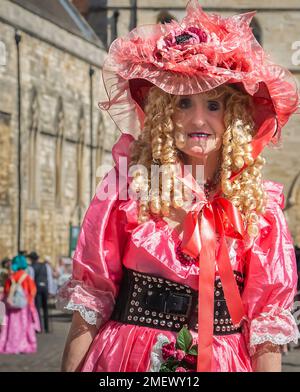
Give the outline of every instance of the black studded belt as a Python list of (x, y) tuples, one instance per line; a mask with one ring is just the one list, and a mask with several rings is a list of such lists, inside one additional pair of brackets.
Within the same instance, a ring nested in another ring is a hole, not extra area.
[[(163, 278), (127, 269), (124, 269), (124, 274), (114, 310), (111, 319), (119, 322), (178, 332), (183, 327), (197, 331), (198, 292), (185, 285)], [(241, 332), (241, 328), (235, 328), (232, 323), (226, 303), (220, 279), (215, 279), (214, 304), (214, 335), (226, 335)], [(243, 276), (239, 271), (233, 271), (240, 291), (243, 289)]]

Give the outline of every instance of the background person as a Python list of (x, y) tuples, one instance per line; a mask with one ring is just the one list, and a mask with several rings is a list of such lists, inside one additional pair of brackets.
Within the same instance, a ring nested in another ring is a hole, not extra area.
[[(34, 278), (37, 289), (37, 293), (35, 299), (35, 303), (39, 316), (41, 325), (43, 326), (42, 330), (47, 333), (49, 332), (48, 295), (48, 276), (49, 272), (45, 262), (39, 260), (39, 255), (34, 251), (27, 255), (27, 256), (31, 261), (34, 272)], [(43, 318), (41, 314), (41, 313), (43, 313)]]
[[(34, 304), (34, 300), (36, 293), (36, 286), (33, 280), (26, 272), (27, 266), (26, 258), (22, 255), (19, 255), (13, 258), (11, 268), (12, 272), (5, 282), (4, 291), (4, 300), (6, 307), (6, 312), (3, 325), (0, 328), (0, 353), (4, 354), (35, 353), (37, 350), (37, 345), (36, 332), (40, 332), (40, 324), (38, 314)], [(12, 281), (17, 282), (21, 281), (21, 285), (27, 298), (27, 305), (20, 309), (13, 308), (9, 305), (7, 300), (9, 295), (12, 284)]]

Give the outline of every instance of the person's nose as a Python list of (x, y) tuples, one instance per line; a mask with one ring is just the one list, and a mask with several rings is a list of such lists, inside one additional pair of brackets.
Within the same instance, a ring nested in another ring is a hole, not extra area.
[(195, 109), (193, 115), (192, 121), (194, 126), (198, 128), (200, 128), (204, 126), (206, 122), (205, 117), (205, 111), (203, 106), (201, 103), (197, 103), (199, 104), (195, 105)]

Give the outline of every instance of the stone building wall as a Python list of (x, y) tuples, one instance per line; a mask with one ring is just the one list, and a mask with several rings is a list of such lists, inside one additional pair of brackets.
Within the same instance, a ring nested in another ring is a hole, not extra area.
[[(20, 52), (21, 86), (22, 107), (21, 128), (22, 217), (21, 232), (21, 249), (34, 250), (43, 256), (48, 255), (54, 260), (61, 256), (67, 256), (69, 251), (69, 224), (79, 225), (90, 201), (90, 85), (89, 70), (91, 65), (95, 72), (93, 78), (93, 193), (96, 186), (96, 150), (104, 149), (103, 160), (110, 161), (110, 149), (116, 137), (115, 128), (100, 111), (97, 106), (103, 92), (101, 85), (101, 68), (105, 53), (104, 49), (70, 33), (48, 21), (7, 0), (2, 0), (0, 4), (0, 41), (4, 43), (6, 52), (6, 65), (0, 67), (0, 222), (0, 259), (6, 256), (13, 256), (17, 251), (18, 197), (17, 192), (17, 165), (18, 161), (17, 148), (18, 133), (17, 110), (17, 53), (14, 35), (16, 25), (21, 35)], [(78, 203), (77, 160), (79, 137), (83, 144), (83, 155), (81, 171), (81, 195)], [(62, 140), (62, 152), (60, 160), (60, 168), (56, 170), (58, 140)], [(61, 175), (61, 200), (57, 202), (56, 181)], [(36, 150), (34, 157), (32, 147), (36, 142)], [(100, 135), (102, 142), (99, 146)]]

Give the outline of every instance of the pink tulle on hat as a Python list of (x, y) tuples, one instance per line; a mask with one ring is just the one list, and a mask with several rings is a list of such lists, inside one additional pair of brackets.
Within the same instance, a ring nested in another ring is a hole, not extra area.
[(205, 92), (224, 84), (236, 84), (236, 87), (252, 96), (254, 103), (254, 119), (256, 126), (256, 134), (253, 140), (253, 158), (257, 156), (268, 143), (277, 143), (280, 138), (282, 128), (286, 123), (292, 113), (296, 112), (299, 104), (299, 94), (295, 78), (287, 69), (273, 63), (254, 37), (250, 23), (256, 11), (228, 17), (222, 17), (216, 14), (208, 14), (203, 11), (197, 0), (191, 0), (187, 6), (187, 14), (180, 23), (173, 21), (168, 24), (145, 25), (137, 27), (126, 35), (115, 40), (112, 44), (103, 68), (103, 78), (108, 97), (108, 101), (99, 103), (99, 107), (107, 111), (118, 127), (124, 133), (129, 133), (137, 137), (143, 125), (144, 114), (143, 109), (149, 88), (154, 85), (171, 94), (178, 95), (187, 95)]

